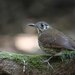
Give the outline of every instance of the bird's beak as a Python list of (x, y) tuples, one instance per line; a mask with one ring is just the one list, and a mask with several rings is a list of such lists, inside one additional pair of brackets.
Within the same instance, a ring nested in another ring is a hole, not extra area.
[(35, 27), (35, 24), (33, 23), (30, 23), (26, 25), (30, 26)]

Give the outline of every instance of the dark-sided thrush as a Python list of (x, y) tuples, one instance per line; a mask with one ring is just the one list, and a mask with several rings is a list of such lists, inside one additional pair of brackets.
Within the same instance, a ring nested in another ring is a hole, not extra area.
[[(65, 35), (63, 35), (65, 34), (52, 27), (47, 23), (42, 21), (40, 22), (38, 22), (34, 24), (32, 23), (31, 23), (27, 25), (35, 27), (38, 31), (38, 41), (40, 48), (46, 52), (47, 53), (52, 55), (53, 56), (54, 56), (61, 52), (65, 50), (75, 50), (75, 42), (71, 39)], [(50, 57), (47, 62), (52, 58)], [(51, 65), (50, 64), (50, 66), (51, 66)]]

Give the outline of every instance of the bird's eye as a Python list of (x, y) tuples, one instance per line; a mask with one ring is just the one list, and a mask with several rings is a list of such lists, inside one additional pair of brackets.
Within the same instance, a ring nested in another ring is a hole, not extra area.
[(41, 29), (45, 28), (44, 27), (44, 26), (41, 22)]

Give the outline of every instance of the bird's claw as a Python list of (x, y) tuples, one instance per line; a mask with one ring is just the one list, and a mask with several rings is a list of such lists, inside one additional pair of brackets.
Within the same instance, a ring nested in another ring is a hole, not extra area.
[(50, 63), (50, 61), (49, 63), (50, 59), (54, 56), (50, 57), (49, 59), (45, 60), (44, 59), (44, 63), (47, 63), (49, 67), (50, 67), (55, 71), (53, 67)]

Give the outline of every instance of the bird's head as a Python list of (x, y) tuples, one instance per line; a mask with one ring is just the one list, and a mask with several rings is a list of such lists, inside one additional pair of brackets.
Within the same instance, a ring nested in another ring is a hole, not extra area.
[(39, 31), (37, 32), (42, 32), (50, 28), (51, 28), (48, 23), (44, 22), (40, 21), (42, 22), (38, 22), (34, 24), (33, 23), (27, 24), (30, 26), (34, 27)]

